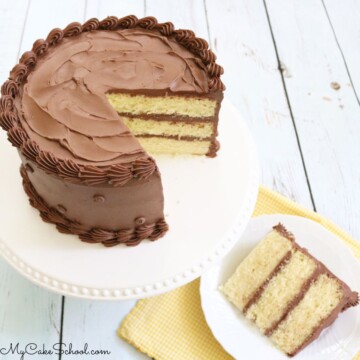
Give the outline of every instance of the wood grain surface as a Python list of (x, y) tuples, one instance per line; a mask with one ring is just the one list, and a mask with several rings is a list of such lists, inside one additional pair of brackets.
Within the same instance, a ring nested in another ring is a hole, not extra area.
[[(91, 17), (103, 18), (109, 15), (124, 16), (132, 13), (139, 17), (153, 15), (161, 21), (173, 21), (177, 28), (191, 28), (198, 35), (208, 40), (225, 69), (226, 96), (234, 103), (248, 124), (256, 141), (262, 170), (261, 179), (262, 183), (306, 206), (315, 209), (339, 225), (354, 237), (360, 239), (360, 101), (360, 1), (310, 0), (299, 1), (277, 0), (184, 0), (65, 0), (59, 1), (37, 0), (0, 1), (0, 83), (6, 79), (9, 71), (23, 52), (30, 49), (36, 39), (45, 37), (52, 28), (65, 26), (72, 21), (83, 21)], [(116, 336), (116, 328), (135, 302), (94, 302), (62, 297), (35, 286), (19, 275), (0, 258), (0, 346), (12, 343), (24, 345), (32, 342), (40, 345), (64, 342), (64, 350), (72, 341), (74, 348), (82, 348), (86, 342), (90, 348), (112, 351), (110, 356), (90, 357), (96, 359), (142, 359), (146, 358)], [(48, 355), (30, 359), (81, 359), (74, 355)], [(18, 359), (19, 355), (8, 355), (3, 359)]]

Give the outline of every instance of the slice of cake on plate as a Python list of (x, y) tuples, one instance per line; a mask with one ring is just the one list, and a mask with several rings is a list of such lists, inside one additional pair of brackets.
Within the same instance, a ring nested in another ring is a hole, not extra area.
[(283, 225), (278, 224), (251, 252), (242, 262), (221, 289), (228, 299), (250, 320), (255, 323), (262, 333), (269, 337), (275, 345), (289, 356), (293, 356), (318, 337), (323, 329), (330, 325), (340, 313), (350, 307), (358, 304), (358, 294), (350, 290), (348, 286), (334, 275), (326, 266), (310, 255), (306, 249), (300, 247), (295, 241), (293, 234), (287, 231)]
[(83, 241), (111, 246), (121, 243), (135, 246), (144, 239), (157, 240), (169, 230), (164, 217), (164, 202), (160, 172), (151, 154), (178, 154), (215, 156), (218, 149), (217, 132), (218, 117), (224, 86), (220, 79), (223, 69), (216, 62), (216, 57), (205, 40), (197, 38), (191, 30), (175, 30), (172, 22), (160, 23), (153, 17), (138, 19), (133, 15), (119, 19), (112, 16), (103, 20), (91, 19), (83, 24), (71, 23), (64, 29), (53, 29), (46, 38), (37, 40), (30, 51), (24, 53), (1, 88), (0, 125), (8, 134), (9, 141), (18, 149), (22, 162), (21, 173), (25, 190), (33, 206), (39, 210), (43, 220), (55, 224), (60, 232), (78, 235)]

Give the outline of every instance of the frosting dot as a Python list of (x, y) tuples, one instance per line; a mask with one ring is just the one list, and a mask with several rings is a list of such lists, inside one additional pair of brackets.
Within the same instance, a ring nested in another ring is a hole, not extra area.
[(57, 204), (57, 210), (62, 214), (66, 213), (67, 211), (67, 210), (64, 206), (59, 204), (58, 206)]
[(142, 225), (144, 224), (146, 220), (145, 217), (139, 217), (135, 219), (136, 226), (137, 225)]
[(103, 195), (99, 194), (95, 194), (93, 197), (94, 202), (100, 203), (104, 203), (105, 201), (105, 197)]
[(35, 172), (34, 171), (33, 167), (29, 164), (27, 163), (25, 166), (26, 171), (31, 173)]

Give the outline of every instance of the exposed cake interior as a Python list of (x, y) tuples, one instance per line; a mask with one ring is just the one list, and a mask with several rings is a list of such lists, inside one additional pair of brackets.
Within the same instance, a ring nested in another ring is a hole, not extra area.
[(107, 96), (114, 108), (120, 113), (137, 115), (144, 114), (157, 115), (155, 114), (164, 115), (182, 116), (204, 118), (215, 116), (216, 106), (216, 101), (205, 98), (192, 97), (170, 96), (163, 97), (159, 96), (133, 95), (117, 93), (112, 93)]
[(290, 258), (282, 266), (278, 273), (272, 277), (259, 298), (246, 312), (246, 317), (255, 322), (256, 324), (263, 333), (269, 332), (282, 318), (284, 311), (293, 300), (301, 293), (309, 278), (313, 275), (317, 268), (317, 263), (302, 252), (294, 249)]
[(318, 337), (323, 328), (331, 324), (340, 312), (350, 306), (356, 305), (358, 301), (358, 294), (350, 290), (348, 286), (331, 273), (324, 265), (313, 257), (296, 243), (292, 234), (279, 224), (261, 241), (243, 261), (221, 289), (226, 296), (247, 318), (255, 323), (262, 333), (268, 336), (276, 346), (290, 356), (294, 355), (312, 341)]
[(214, 143), (216, 136), (217, 122), (219, 103), (219, 99), (195, 96), (158, 96), (132, 95), (120, 93), (109, 93), (107, 97), (113, 107), (120, 115), (126, 125), (130, 130), (138, 139), (145, 150), (152, 154), (159, 154), (182, 155), (190, 154), (195, 155), (211, 155), (211, 147)]
[(345, 291), (337, 279), (325, 274), (321, 274), (311, 285), (309, 289), (295, 308), (291, 310), (287, 317), (279, 325), (270, 338), (279, 348), (289, 355), (293, 355), (304, 346), (304, 345), (317, 331), (330, 316), (335, 315), (334, 311), (337, 307), (337, 314), (343, 309), (338, 306), (347, 301)]
[(223, 287), (223, 291), (242, 312), (249, 304), (251, 300), (255, 298), (257, 292), (261, 287), (272, 272), (281, 264), (286, 261), (291, 251), (291, 243), (285, 238), (275, 231), (270, 232), (264, 240), (258, 244), (254, 250), (248, 255), (237, 269), (231, 278), (227, 281)]

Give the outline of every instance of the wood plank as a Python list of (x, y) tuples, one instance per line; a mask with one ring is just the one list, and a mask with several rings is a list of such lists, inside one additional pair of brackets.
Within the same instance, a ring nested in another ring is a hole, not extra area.
[[(39, 346), (44, 343), (51, 346), (59, 341), (61, 309), (61, 296), (49, 292), (34, 285), (20, 275), (7, 264), (4, 260), (0, 258), (0, 332), (1, 346), (8, 347), (11, 343), (15, 344), (19, 343), (19, 349), (23, 349), (29, 343), (35, 343)], [(23, 32), (28, 31), (31, 35), (31, 29), (25, 21), (28, 8), (28, 1), (14, 0), (0, 3), (0, 53), (2, 64), (0, 71), (1, 83), (8, 75), (9, 71), (17, 62)], [(18, 358), (18, 355), (9, 355), (5, 358), (13, 359)], [(1, 133), (1, 141), (6, 141), (5, 133)], [(44, 359), (50, 359), (52, 356), (44, 356)]]
[[(11, 343), (15, 344), (19, 343), (19, 349), (23, 349), (29, 343), (34, 343), (41, 347), (43, 343), (49, 347), (59, 342), (61, 307), (61, 296), (52, 293), (39, 287), (34, 285), (15, 271), (1, 257), (0, 262), (0, 330), (1, 347), (8, 347)], [(51, 356), (44, 356), (44, 359), (51, 359)]]
[(44, 39), (51, 30), (57, 27), (62, 28), (66, 27), (69, 23), (77, 21), (83, 23), (85, 10), (85, 0), (79, 0), (75, 1), (69, 0), (54, 1), (40, 0), (31, 0), (31, 3), (21, 46), (21, 53), (28, 50), (31, 50), (34, 41), (38, 39)]
[[(150, 359), (117, 336), (116, 332), (122, 320), (128, 313), (135, 304), (135, 301), (106, 302), (102, 301), (89, 301), (76, 299), (67, 297), (65, 304), (65, 313), (63, 331), (63, 342), (66, 344), (72, 343), (74, 349), (83, 349), (85, 343), (89, 344), (89, 350), (106, 350), (112, 353), (108, 356), (103, 356), (104, 359), (139, 360)], [(61, 360), (78, 360), (78, 356), (74, 355), (63, 355)]]
[[(257, 144), (262, 174), (261, 179), (262, 183), (299, 202), (309, 207), (312, 205), (301, 158), (291, 117), (285, 95), (263, 3), (259, 0), (245, 0), (241, 1), (229, 0), (222, 1), (220, 6), (217, 0), (205, 0), (206, 5), (212, 45), (219, 57), (219, 63), (225, 67), (224, 81), (227, 87), (225, 95), (234, 103), (248, 123)], [(225, 22), (218, 19), (227, 19)]]
[(119, 18), (129, 15), (135, 15), (138, 17), (144, 17), (144, 1), (142, 0), (106, 0), (87, 0), (86, 11), (86, 18), (97, 17), (100, 19), (102, 19), (108, 16), (116, 16)]
[[(27, 12), (29, 1), (17, 0), (13, 1), (4, 1), (0, 2), (0, 57), (1, 61), (0, 74), (0, 83), (3, 83), (7, 79), (12, 68), (16, 63), (19, 51), (19, 45), (21, 40)], [(17, 21), (12, 20), (17, 18)]]
[[(148, 359), (148, 357), (140, 353), (127, 343), (119, 338), (116, 333), (118, 327), (123, 317), (128, 313), (135, 303), (134, 301), (116, 302), (85, 301), (68, 297), (65, 302), (64, 311), (63, 336), (63, 343), (66, 344), (72, 343), (75, 349), (79, 349), (83, 348), (86, 341), (89, 345), (89, 349), (99, 350), (99, 349), (111, 351), (110, 359), (122, 359), (126, 360), (135, 359)], [(128, 0), (126, 1), (114, 1), (88, 0), (85, 13), (85, 18), (97, 17), (101, 19), (107, 16), (112, 15), (120, 17), (134, 14), (139, 17), (144, 17), (144, 2)], [(63, 355), (62, 359), (70, 360), (79, 358), (75, 355)]]
[[(274, 1), (266, 1), (280, 58), (286, 70), (285, 82), (296, 123), (317, 210), (356, 237), (360, 238), (360, 191), (359, 187), (360, 171), (358, 164), (360, 157), (360, 144), (358, 140), (360, 131), (360, 109), (352, 88), (348, 86), (349, 78), (340, 51), (332, 34), (331, 27), (321, 2), (308, 1), (304, 2)], [(342, 86), (337, 91), (331, 83), (337, 83)]]
[[(360, 61), (360, 12), (360, 1), (347, 1), (346, 4), (341, 4), (335, 0), (324, 0), (323, 2), (333, 29), (339, 48), (343, 55), (346, 66), (351, 78), (353, 87), (356, 92), (358, 102), (359, 102), (360, 92), (360, 69), (359, 65)], [(341, 85), (345, 86), (349, 86), (349, 83)]]
[(146, 2), (146, 16), (153, 16), (157, 18), (159, 22), (165, 22), (170, 21), (174, 23), (176, 29), (180, 29), (180, 28), (193, 30), (197, 36), (209, 40), (205, 10), (204, 5), (202, 1), (182, 0), (180, 9), (176, 5), (175, 7), (173, 2), (164, 0), (152, 0)]

